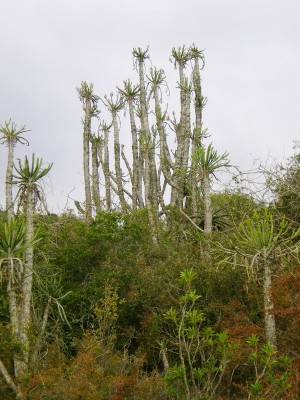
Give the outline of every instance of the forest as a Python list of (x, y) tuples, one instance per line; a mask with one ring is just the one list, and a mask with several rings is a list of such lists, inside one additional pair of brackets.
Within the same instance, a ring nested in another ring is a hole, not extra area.
[[(231, 164), (229, 153), (214, 148), (213, 138), (202, 122), (207, 99), (202, 92), (201, 74), (205, 64), (205, 53), (194, 45), (172, 48), (170, 59), (178, 73), (177, 87), (170, 90), (164, 70), (151, 66), (149, 49), (134, 48), (132, 54), (137, 81), (126, 80), (110, 94), (97, 96), (92, 83), (82, 81), (73, 93), (82, 104), (82, 114), (74, 117), (82, 121), (82, 161), (85, 198), (60, 214), (49, 213), (44, 189), (53, 164), (32, 153), (21, 160), (14, 157), (15, 146), (29, 145), (26, 126), (17, 124), (10, 119), (0, 122), (0, 141), (7, 149), (7, 163), (1, 162), (5, 171), (5, 203), (0, 206), (0, 392), (3, 400), (247, 400), (300, 399), (300, 271), (300, 147), (295, 140), (294, 155), (285, 161), (252, 172), (250, 185), (244, 184), (250, 177)], [(179, 110), (169, 110), (167, 99), (171, 94), (177, 96)], [(231, 178), (233, 185), (216, 187), (225, 173)], [(263, 197), (253, 188), (260, 184)], [(126, 130), (126, 144), (122, 141)]]

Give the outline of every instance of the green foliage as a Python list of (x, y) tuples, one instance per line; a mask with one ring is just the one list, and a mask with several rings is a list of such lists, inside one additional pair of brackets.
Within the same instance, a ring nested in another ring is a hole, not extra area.
[(239, 225), (244, 219), (247, 215), (251, 215), (253, 210), (257, 208), (257, 204), (251, 196), (246, 195), (241, 192), (235, 192), (228, 190), (223, 191), (225, 192), (213, 193), (211, 197), (212, 202), (212, 206), (214, 210), (221, 210), (225, 216), (225, 220), (231, 227), (235, 227)]
[(281, 214), (285, 215), (292, 224), (295, 229), (299, 226), (300, 218), (300, 146), (300, 142), (295, 142), (295, 154), (287, 160), (286, 164), (276, 164), (271, 170), (266, 172), (267, 178), (267, 186), (275, 196), (275, 202), (274, 200), (275, 209)]
[(26, 248), (26, 244), (24, 243), (25, 231), (26, 228), (25, 221), (21, 218), (16, 219), (12, 218), (7, 222), (0, 222), (0, 255), (7, 257), (8, 255), (14, 257), (21, 256)]
[(0, 138), (0, 143), (6, 143), (11, 142), (14, 144), (18, 142), (28, 145), (28, 141), (23, 137), (20, 135), (22, 134), (30, 131), (25, 129), (27, 128), (23, 125), (19, 128), (17, 128), (17, 126), (13, 121), (12, 123), (11, 119), (8, 121), (4, 121), (4, 125), (0, 125), (0, 132), (2, 135)]
[(79, 97), (80, 101), (84, 102), (85, 101), (89, 101), (94, 105), (96, 105), (99, 99), (99, 97), (93, 93), (93, 85), (92, 83), (88, 84), (84, 81), (82, 81), (80, 87), (76, 89)]
[[(285, 217), (278, 220), (268, 208), (264, 207), (263, 208), (254, 210), (251, 216), (246, 216), (239, 226), (230, 242), (228, 248), (224, 248), (219, 242), (219, 253), (222, 259), (221, 263), (229, 263), (234, 266), (239, 265), (245, 266), (250, 277), (256, 279), (259, 275), (265, 262), (273, 264), (273, 269), (278, 263), (286, 264), (297, 257), (299, 246), (300, 229), (292, 231), (290, 224)], [(228, 257), (223, 256), (227, 253)]]
[(247, 339), (246, 343), (249, 353), (248, 357), (249, 363), (253, 370), (254, 374), (254, 379), (247, 384), (244, 389), (248, 394), (248, 399), (258, 400), (277, 399), (281, 399), (286, 398), (287, 392), (291, 387), (290, 379), (291, 375), (290, 368), (292, 360), (284, 355), (279, 356), (274, 349), (272, 345), (268, 343), (261, 345), (258, 336), (252, 335)]
[(215, 395), (222, 381), (223, 376), (235, 348), (234, 342), (230, 341), (226, 332), (216, 332), (209, 326), (203, 326), (205, 319), (204, 313), (199, 308), (199, 301), (201, 296), (197, 295), (196, 290), (191, 287), (197, 275), (193, 269), (186, 269), (180, 273), (180, 282), (182, 293), (178, 300), (178, 311), (171, 307), (163, 316), (167, 323), (166, 328), (165, 342), (167, 349), (178, 354), (175, 362), (167, 372), (165, 376), (165, 379), (169, 386), (170, 394), (175, 395), (177, 392), (177, 398), (182, 398), (183, 395), (185, 399), (201, 398), (213, 398)]
[(37, 239), (37, 235), (31, 242), (25, 242), (26, 227), (25, 220), (21, 217), (17, 218), (10, 218), (8, 222), (4, 222), (0, 221), (0, 281), (2, 282), (3, 276), (8, 281), (10, 285), (20, 281), (23, 273), (23, 260), (22, 258), (26, 249), (38, 243), (40, 239)]
[(279, 242), (283, 241), (288, 231), (288, 222), (284, 218), (279, 222), (279, 226), (276, 227), (272, 213), (265, 208), (260, 213), (256, 208), (251, 217), (247, 217), (240, 226), (239, 232), (236, 236), (237, 242), (242, 246), (244, 245), (253, 255), (258, 254), (262, 251), (271, 251)]
[(105, 343), (105, 347), (106, 346), (114, 347), (117, 337), (116, 333), (118, 316), (119, 314), (119, 307), (124, 301), (120, 299), (117, 292), (117, 288), (114, 288), (108, 281), (105, 285), (103, 295), (93, 308), (93, 312), (96, 318), (96, 322), (97, 326), (93, 330), (93, 334), (97, 336), (98, 340), (99, 340)]
[(14, 180), (12, 182), (13, 184), (17, 184), (19, 188), (18, 189), (17, 197), (19, 197), (21, 203), (25, 201), (27, 192), (31, 192), (33, 194), (35, 201), (41, 200), (44, 206), (45, 203), (42, 195), (43, 191), (41, 185), (38, 181), (42, 180), (48, 173), (51, 169), (53, 164), (49, 164), (47, 167), (43, 168), (43, 160), (40, 158), (35, 158), (35, 154), (32, 154), (31, 165), (26, 155), (23, 165), (20, 159), (18, 159), (18, 166), (14, 165), (16, 172), (13, 176)]
[(228, 153), (224, 153), (220, 155), (217, 152), (210, 143), (207, 148), (203, 147), (198, 147), (192, 156), (195, 164), (198, 166), (200, 173), (207, 174), (212, 174), (218, 169), (225, 167), (229, 167), (230, 163), (228, 159)]

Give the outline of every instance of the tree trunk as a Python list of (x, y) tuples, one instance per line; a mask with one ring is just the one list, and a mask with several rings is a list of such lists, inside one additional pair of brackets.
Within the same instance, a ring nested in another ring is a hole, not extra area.
[(159, 102), (158, 91), (158, 87), (154, 87), (153, 90), (155, 105), (155, 109), (156, 123), (157, 129), (159, 136), (159, 146), (160, 152), (159, 156), (160, 164), (160, 170), (157, 175), (157, 189), (158, 195), (162, 209), (166, 208), (165, 207), (163, 196), (163, 191), (160, 184), (160, 173), (162, 173), (166, 182), (172, 187), (177, 187), (173, 179), (172, 174), (171, 168), (173, 168), (174, 164), (171, 158), (170, 153), (166, 139), (166, 134), (165, 129), (163, 123), (163, 116), (161, 108)]
[(179, 76), (180, 80), (179, 84), (180, 88), (180, 122), (177, 131), (177, 147), (175, 155), (175, 160), (174, 177), (176, 184), (172, 189), (171, 196), (171, 203), (176, 204), (181, 210), (183, 207), (183, 199), (186, 193), (187, 163), (189, 150), (190, 134), (190, 89), (187, 77), (184, 76), (184, 63), (179, 62)]
[[(195, 57), (194, 59), (193, 76), (192, 74), (193, 80), (194, 95), (195, 97), (194, 101), (195, 117), (195, 126), (192, 139), (192, 146), (191, 153), (195, 154), (196, 149), (202, 146), (201, 139), (202, 141), (202, 118), (203, 104), (201, 82), (199, 62), (199, 57)], [(197, 179), (196, 180), (197, 172), (197, 167), (193, 158), (192, 159), (190, 179), (189, 183), (191, 194), (191, 211), (193, 218), (194, 222), (198, 223), (199, 219), (199, 207), (200, 201), (199, 197)]]
[(8, 222), (11, 218), (12, 218), (14, 214), (13, 205), (12, 184), (13, 174), (13, 169), (14, 147), (14, 140), (13, 138), (9, 138), (7, 142), (8, 150), (8, 159), (6, 173), (6, 213)]
[(114, 134), (114, 155), (115, 165), (116, 181), (118, 193), (118, 196), (120, 201), (121, 209), (123, 213), (127, 211), (128, 210), (128, 206), (124, 196), (124, 192), (122, 179), (121, 160), (121, 153), (119, 137), (119, 131), (117, 119), (117, 112), (114, 110), (112, 110), (112, 115)]
[(132, 207), (134, 211), (139, 207), (143, 206), (142, 184), (142, 180), (141, 178), (142, 172), (140, 168), (139, 157), (139, 151), (137, 131), (135, 121), (134, 113), (133, 102), (132, 98), (129, 98), (128, 101), (130, 121), (131, 128), (132, 142), (132, 155), (133, 159), (132, 176)]
[(93, 202), (97, 213), (101, 210), (100, 192), (99, 185), (99, 163), (98, 150), (99, 142), (97, 137), (93, 137), (91, 140), (92, 148), (92, 190)]
[(264, 307), (265, 330), (266, 336), (267, 341), (272, 344), (275, 351), (277, 350), (277, 345), (276, 328), (274, 312), (274, 305), (271, 292), (272, 288), (272, 275), (271, 268), (266, 256), (265, 254), (263, 262), (264, 266), (263, 285)]
[(109, 137), (109, 129), (106, 125), (104, 128), (103, 126), (104, 140), (104, 146), (103, 151), (104, 151), (102, 163), (102, 167), (104, 176), (105, 186), (105, 195), (106, 211), (110, 213), (112, 209), (111, 204), (111, 192), (110, 175), (109, 154), (109, 149), (108, 145), (109, 141), (108, 135)]
[(204, 174), (202, 182), (203, 198), (204, 210), (204, 233), (209, 234), (212, 232), (212, 212), (211, 205), (210, 184), (209, 172), (204, 172)]
[(144, 72), (144, 61), (141, 56), (138, 60), (139, 69), (140, 93), (141, 125), (141, 141), (143, 144), (143, 148), (145, 160), (144, 178), (145, 192), (145, 204), (148, 211), (149, 220), (149, 224), (151, 228), (153, 242), (157, 243), (156, 233), (157, 235), (158, 205), (157, 182), (157, 173), (154, 156), (155, 158), (154, 145), (149, 126), (146, 91)]
[(83, 164), (84, 176), (85, 198), (85, 214), (86, 222), (90, 222), (92, 218), (92, 201), (91, 190), (89, 164), (89, 158), (90, 148), (89, 148), (91, 129), (91, 104), (90, 100), (86, 99), (85, 102), (85, 116), (84, 121), (83, 144)]
[[(31, 245), (25, 250), (24, 275), (22, 285), (22, 294), (19, 313), (19, 338), (22, 350), (20, 356), (15, 356), (14, 364), (15, 366), (15, 376), (18, 384), (21, 384), (28, 373), (29, 365), (29, 359), (30, 341), (29, 336), (30, 332), (31, 314), (32, 289), (33, 283), (33, 245)], [(34, 238), (34, 193), (32, 188), (32, 184), (29, 184), (26, 196), (25, 214), (26, 220), (26, 226), (25, 243), (32, 243)]]

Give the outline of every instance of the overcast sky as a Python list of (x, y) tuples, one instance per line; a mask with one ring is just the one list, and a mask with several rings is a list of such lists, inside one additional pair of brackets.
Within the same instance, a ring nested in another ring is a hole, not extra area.
[[(0, 0), (0, 124), (10, 118), (19, 125), (25, 124), (31, 131), (27, 135), (31, 148), (16, 147), (16, 157), (22, 157), (33, 152), (45, 161), (54, 163), (50, 185), (46, 189), (51, 211), (63, 211), (69, 196), (83, 201), (82, 144), (81, 106), (75, 89), (82, 81), (93, 82), (96, 94), (102, 97), (111, 92), (127, 78), (137, 81), (132, 61), (132, 49), (139, 46), (145, 48), (149, 45), (152, 64), (165, 70), (172, 95), (164, 101), (169, 103), (169, 110), (179, 100), (176, 86), (177, 74), (169, 60), (171, 49), (184, 44), (188, 46), (194, 43), (201, 49), (205, 49), (206, 66), (202, 74), (203, 93), (209, 98), (204, 113), (204, 124), (211, 134), (211, 140), (220, 152), (228, 151), (232, 163), (244, 169), (250, 168), (255, 158), (264, 160), (270, 155), (280, 160), (285, 156), (292, 154), (293, 141), (300, 138), (300, 0), (131, 0)], [(0, 185), (1, 189), (0, 204), (4, 205), (4, 172), (6, 165), (6, 147), (1, 145)], [(126, 142), (131, 133), (127, 131), (122, 133), (122, 141)]]

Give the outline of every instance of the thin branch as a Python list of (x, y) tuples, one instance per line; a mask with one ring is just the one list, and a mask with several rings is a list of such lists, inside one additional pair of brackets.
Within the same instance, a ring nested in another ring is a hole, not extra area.
[(204, 230), (199, 227), (188, 215), (184, 213), (184, 211), (180, 209), (180, 211), (192, 224), (196, 229), (202, 232), (204, 232)]
[(17, 387), (15, 383), (11, 377), (9, 373), (1, 360), (0, 361), (0, 371), (9, 387), (14, 391), (16, 392), (17, 391)]

